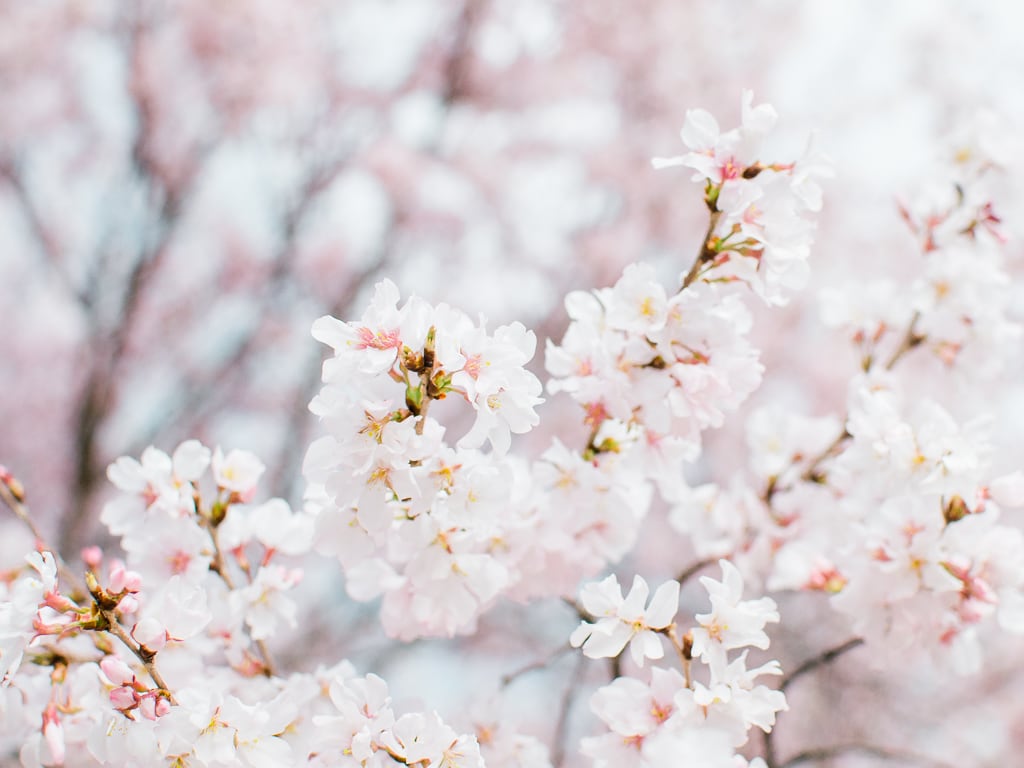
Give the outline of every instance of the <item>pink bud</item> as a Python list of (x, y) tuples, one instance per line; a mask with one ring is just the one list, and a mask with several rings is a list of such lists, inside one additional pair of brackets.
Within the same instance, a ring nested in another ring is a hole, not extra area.
[(136, 572), (127, 570), (122, 561), (116, 560), (111, 563), (110, 572), (109, 590), (115, 594), (127, 591), (134, 593), (140, 591), (141, 587), (141, 576)]
[(147, 616), (137, 623), (132, 630), (132, 637), (148, 650), (154, 652), (160, 651), (166, 643), (167, 638), (167, 634), (163, 625), (155, 619)]
[(155, 713), (156, 717), (161, 717), (169, 713), (171, 708), (170, 702), (166, 699), (161, 697), (157, 699), (155, 707)]
[(90, 546), (84, 548), (81, 553), (81, 558), (88, 567), (93, 570), (98, 570), (102, 563), (103, 554), (100, 548), (96, 546)]
[(135, 691), (128, 687), (123, 686), (113, 689), (110, 693), (110, 699), (111, 703), (116, 709), (125, 710), (133, 708), (136, 704), (136, 696)]
[(153, 696), (145, 696), (140, 699), (139, 704), (139, 710), (144, 717), (151, 720), (155, 720), (157, 716), (156, 711), (156, 703)]
[(129, 593), (124, 596), (117, 604), (117, 608), (120, 612), (128, 614), (135, 613), (139, 607), (138, 599), (134, 595)]
[(101, 670), (106, 678), (112, 685), (119, 686), (129, 684), (134, 681), (135, 676), (131, 669), (121, 660), (113, 656), (106, 656), (100, 663)]

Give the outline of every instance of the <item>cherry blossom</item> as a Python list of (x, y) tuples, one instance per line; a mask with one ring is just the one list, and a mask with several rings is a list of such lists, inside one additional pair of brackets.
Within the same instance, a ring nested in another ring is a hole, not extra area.
[(678, 608), (679, 582), (670, 581), (660, 585), (645, 608), (649, 592), (646, 581), (637, 575), (628, 594), (623, 598), (617, 579), (613, 574), (601, 582), (586, 584), (580, 594), (582, 607), (598, 620), (594, 623), (583, 621), (569, 640), (574, 647), (582, 647), (584, 654), (590, 658), (615, 657), (629, 644), (632, 658), (639, 666), (643, 666), (645, 658), (658, 659), (663, 657), (665, 651), (655, 631), (667, 628), (672, 621)]

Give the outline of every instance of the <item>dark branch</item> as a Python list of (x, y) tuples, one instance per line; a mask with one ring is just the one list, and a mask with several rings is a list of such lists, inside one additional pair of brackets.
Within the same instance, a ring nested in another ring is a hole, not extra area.
[(802, 663), (782, 679), (778, 690), (784, 691), (794, 682), (801, 677), (819, 668), (828, 664), (850, 651), (864, 644), (864, 640), (860, 638), (853, 638), (840, 645)]

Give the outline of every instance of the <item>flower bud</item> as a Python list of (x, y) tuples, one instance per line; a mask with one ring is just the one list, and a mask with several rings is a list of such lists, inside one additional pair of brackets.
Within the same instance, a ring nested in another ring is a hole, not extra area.
[(134, 674), (128, 665), (121, 660), (113, 656), (106, 656), (100, 663), (100, 667), (103, 674), (112, 685), (117, 686), (122, 686), (131, 683), (135, 678)]
[(112, 690), (110, 693), (110, 702), (117, 710), (125, 710), (130, 709), (136, 706), (136, 694), (130, 687), (122, 686)]
[(90, 546), (82, 549), (81, 554), (81, 559), (90, 570), (97, 570), (101, 567), (103, 556), (102, 550), (96, 546)]
[(137, 623), (132, 630), (132, 637), (145, 648), (150, 651), (155, 653), (160, 651), (166, 644), (167, 636), (166, 629), (160, 622), (155, 619), (147, 616)]

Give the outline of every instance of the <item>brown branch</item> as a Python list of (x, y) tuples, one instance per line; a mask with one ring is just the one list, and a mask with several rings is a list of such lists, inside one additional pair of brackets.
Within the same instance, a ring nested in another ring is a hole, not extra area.
[(91, 308), (91, 301), (86, 294), (76, 287), (61, 254), (59, 244), (44, 221), (40, 212), (32, 199), (23, 179), (14, 164), (4, 159), (0, 164), (0, 177), (6, 179), (21, 210), (29, 230), (42, 256), (68, 292), (80, 306), (87, 310)]
[[(801, 476), (801, 480), (808, 482), (820, 482), (821, 474), (817, 471), (820, 464), (828, 459), (833, 457), (839, 453), (842, 446), (845, 441), (852, 437), (844, 426), (840, 433), (829, 446), (815, 457), (812, 460)], [(766, 501), (770, 501), (771, 496), (768, 493)], [(846, 424), (846, 418), (844, 418), (842, 423)]]
[(97, 599), (96, 603), (100, 614), (107, 624), (106, 630), (119, 639), (143, 665), (153, 681), (160, 689), (166, 693), (171, 704), (177, 704), (173, 693), (155, 666), (154, 659), (156, 654), (148, 651), (135, 641), (120, 624), (114, 610), (100, 607)]
[(675, 579), (683, 586), (690, 579), (705, 568), (716, 564), (722, 558), (706, 558), (693, 563), (685, 569)]
[[(219, 542), (216, 525), (207, 518), (203, 518), (204, 527), (208, 530), (213, 547), (213, 561), (210, 569), (219, 575), (229, 590), (235, 591), (236, 587), (229, 573)], [(250, 634), (250, 639), (260, 653), (265, 677), (273, 677), (277, 675), (276, 666), (269, 648), (264, 640), (252, 638)]]
[(700, 273), (705, 264), (712, 260), (717, 256), (717, 252), (709, 246), (715, 230), (722, 215), (722, 211), (712, 210), (709, 221), (709, 224), (702, 243), (701, 249), (695, 261), (683, 281), (680, 291), (686, 288), (698, 279)]
[(905, 334), (899, 346), (884, 366), (886, 370), (892, 370), (901, 358), (908, 352), (918, 346), (925, 340), (925, 336), (917, 333), (915, 329), (922, 314), (916, 310), (909, 324)]
[[(91, 503), (103, 463), (97, 449), (98, 432), (114, 407), (120, 375), (120, 367), (147, 288), (168, 256), (182, 206), (198, 177), (203, 160), (216, 144), (212, 142), (196, 150), (190, 162), (184, 163), (185, 174), (173, 184), (169, 183), (151, 154), (151, 145), (154, 132), (154, 110), (137, 84), (131, 78), (126, 88), (137, 118), (137, 127), (130, 152), (134, 173), (147, 190), (154, 210), (156, 234), (152, 239), (144, 237), (121, 294), (113, 328), (102, 329), (96, 307), (107, 303), (100, 301), (91, 302), (90, 326), (94, 329), (90, 343), (92, 363), (79, 398), (75, 428), (74, 491), (70, 506), (63, 518), (58, 544), (61, 551), (68, 552), (79, 544), (90, 521)], [(139, 52), (144, 30), (140, 17), (131, 23), (128, 40), (129, 79), (140, 68)]]
[(463, 96), (466, 78), (466, 66), (469, 56), (472, 40), (472, 35), (482, 11), (483, 0), (465, 0), (463, 7), (455, 26), (453, 43), (445, 64), (444, 82), (441, 94), (441, 104), (448, 109)]
[(82, 581), (68, 566), (58, 551), (48, 544), (45, 537), (39, 529), (31, 515), (29, 508), (14, 493), (6, 482), (0, 480), (0, 499), (30, 531), (36, 541), (36, 546), (53, 554), (60, 578), (67, 584), (72, 593), (84, 596), (88, 593)]
[(828, 650), (802, 663), (782, 679), (779, 686), (779, 690), (784, 692), (791, 684), (801, 677), (817, 669), (830, 663), (844, 654), (861, 646), (865, 641), (861, 638), (853, 638), (838, 646)]
[(501, 687), (505, 688), (522, 676), (531, 672), (547, 668), (552, 662), (567, 652), (574, 650), (570, 644), (566, 643), (555, 649), (544, 657), (512, 671), (502, 676), (501, 681)]

